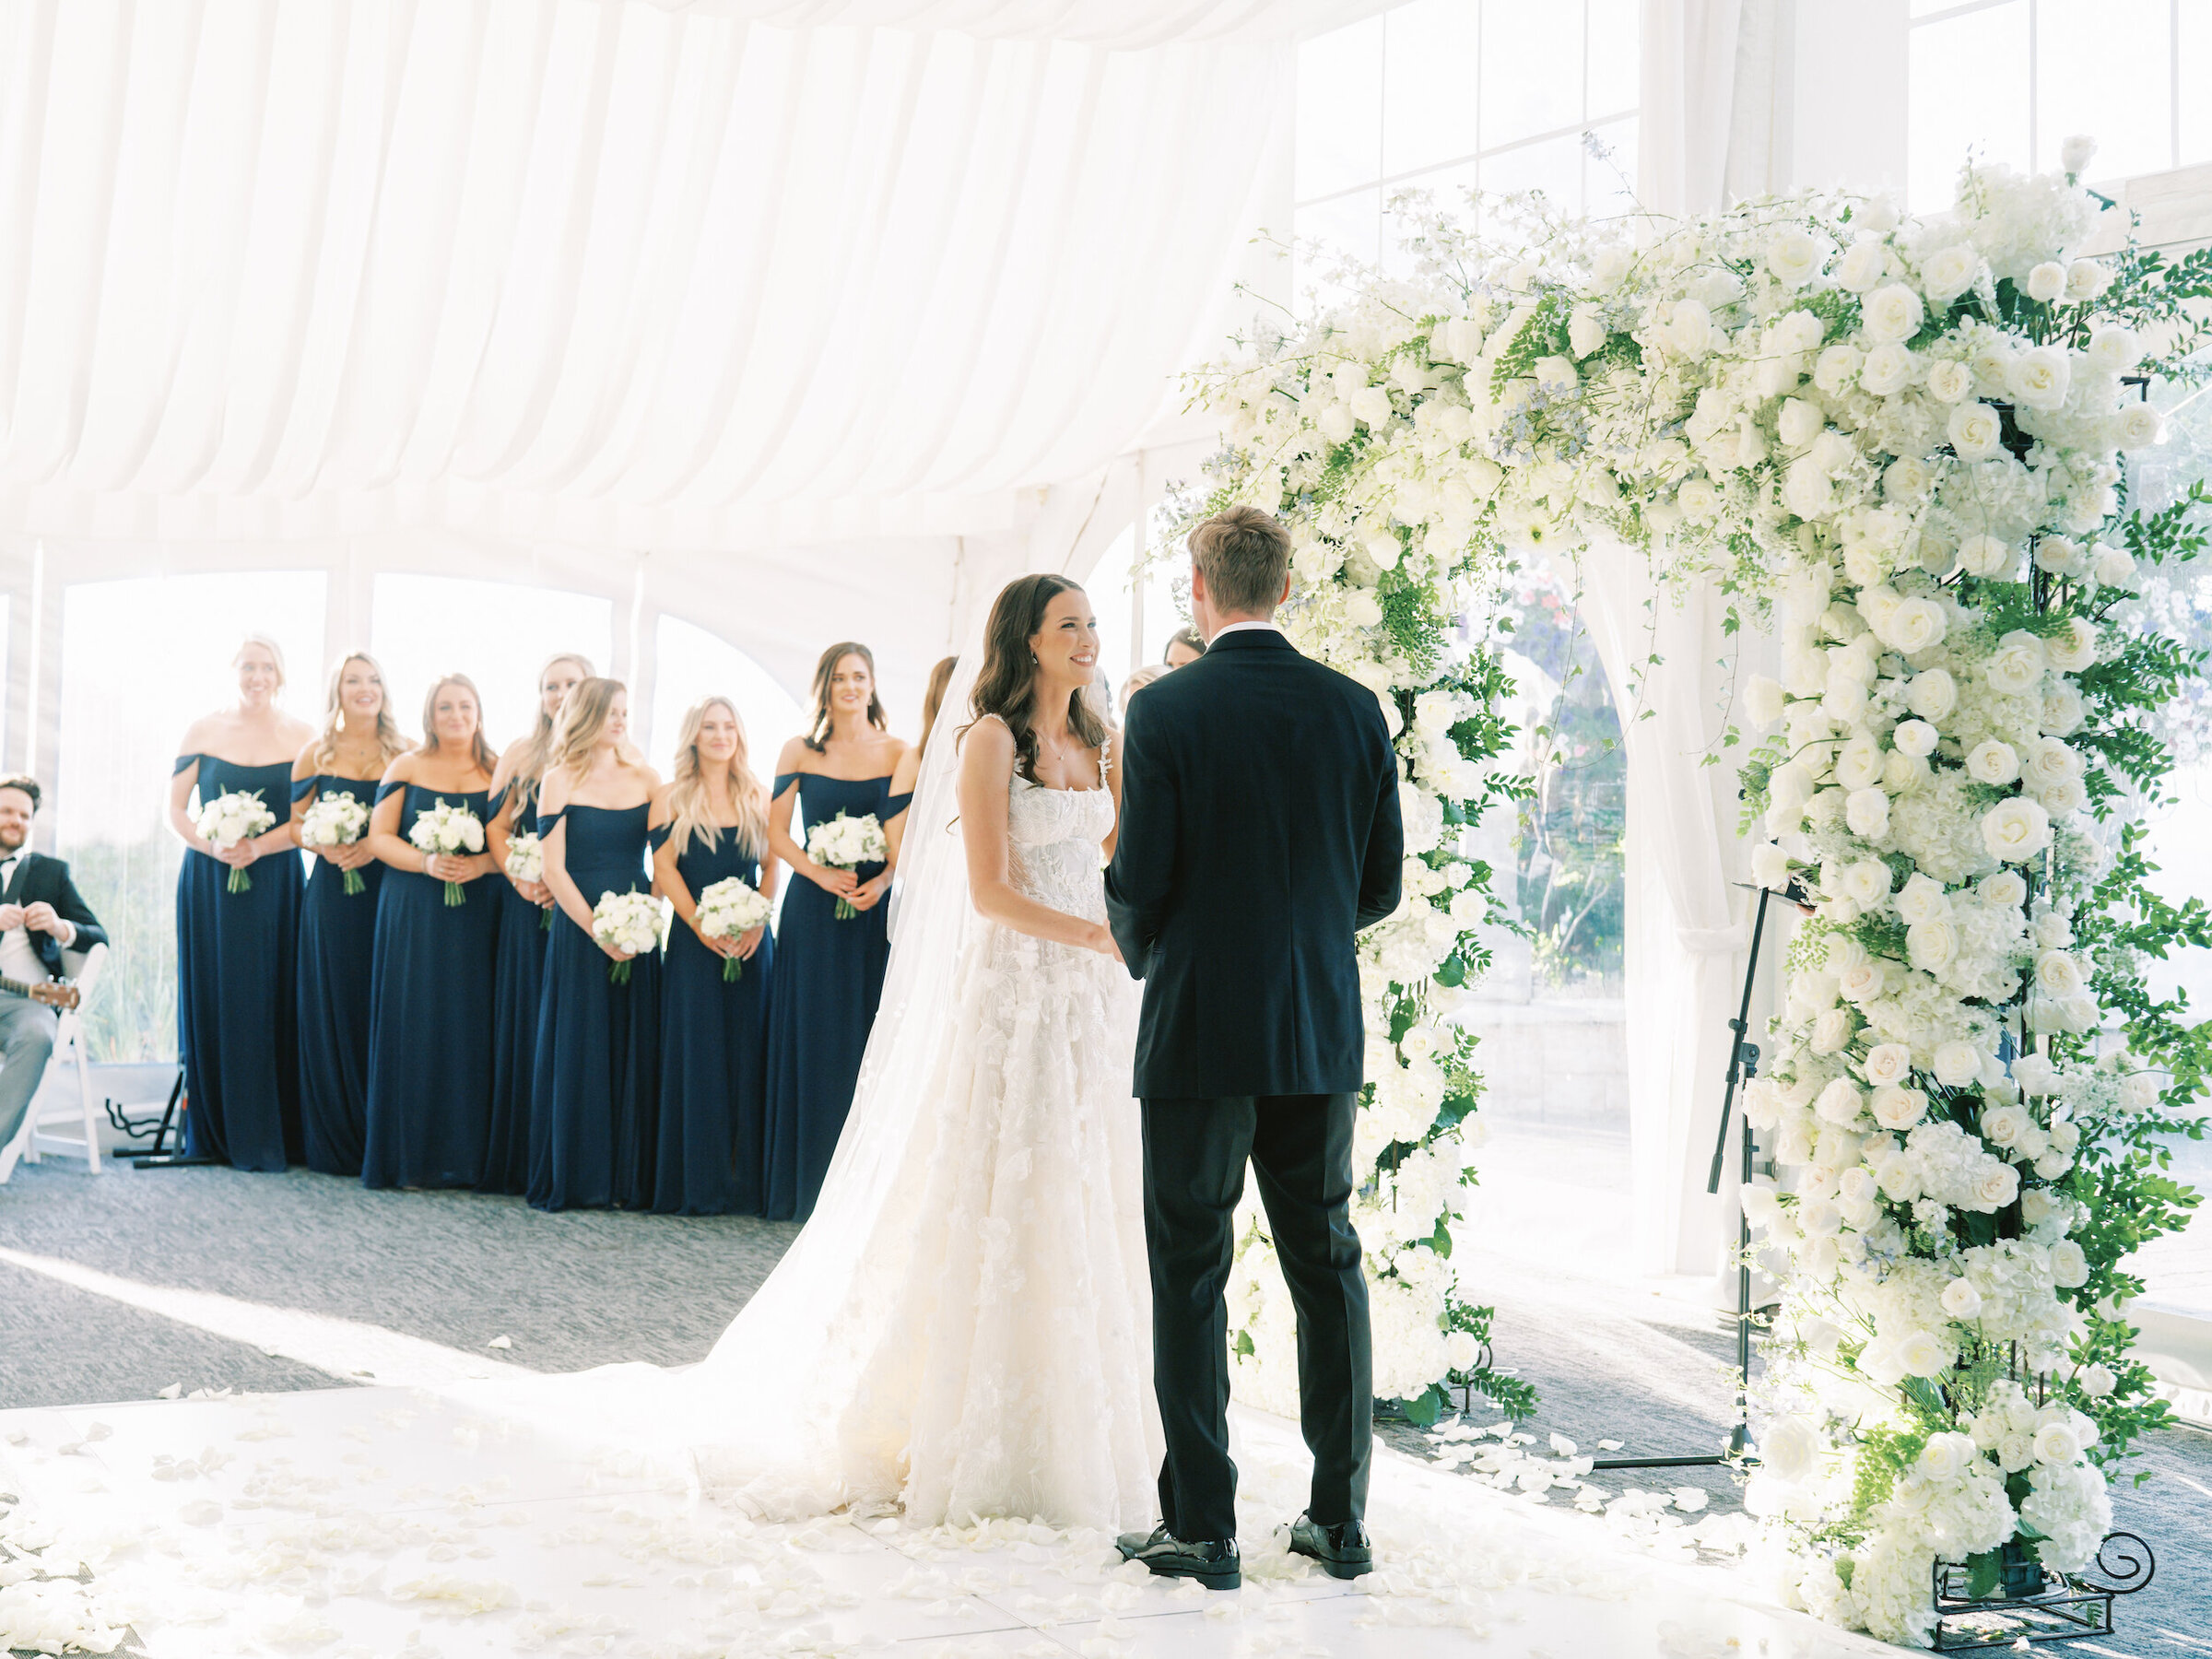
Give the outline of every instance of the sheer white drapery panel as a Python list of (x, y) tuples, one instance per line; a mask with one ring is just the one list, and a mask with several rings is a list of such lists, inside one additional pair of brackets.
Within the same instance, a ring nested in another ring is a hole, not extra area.
[(695, 16), (721, 16), (792, 29), (828, 26), (956, 30), (989, 39), (1055, 39), (1124, 49), (1142, 49), (1176, 41), (1298, 38), (1325, 31), (1387, 7), (1396, 0), (609, 0)]
[[(664, 7), (638, 0), (0, 0), (0, 528), (49, 535), (253, 540), (436, 527), (577, 545), (735, 549), (836, 537), (1012, 528), (1015, 494), (1103, 465), (1171, 400), (1174, 371), (1210, 353), (1228, 322), (1230, 283), (1288, 135), (1292, 49), (1258, 6), (1135, 6), (1169, 41), (1141, 50), (983, 33), (1056, 10), (1095, 32), (1124, 7), (891, 5)], [(896, 15), (910, 28), (777, 27), (750, 18)]]

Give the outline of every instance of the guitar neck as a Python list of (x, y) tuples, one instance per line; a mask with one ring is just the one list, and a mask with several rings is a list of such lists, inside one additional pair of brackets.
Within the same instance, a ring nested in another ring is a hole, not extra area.
[(0, 975), (0, 991), (23, 997), (57, 1010), (75, 1009), (79, 1000), (78, 989), (67, 981), (49, 981), (28, 984)]

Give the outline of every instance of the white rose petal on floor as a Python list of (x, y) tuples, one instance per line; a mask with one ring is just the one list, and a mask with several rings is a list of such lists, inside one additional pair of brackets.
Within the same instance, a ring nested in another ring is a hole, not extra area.
[[(1117, 1561), (1108, 1538), (1000, 1521), (968, 1532), (920, 1532), (890, 1518), (759, 1524), (649, 1472), (641, 1459), (573, 1442), (441, 1392), (363, 1388), (0, 1413), (0, 1488), (18, 1500), (0, 1514), (0, 1536), (18, 1559), (0, 1571), (0, 1635), (82, 1608), (86, 1640), (128, 1623), (151, 1659), (230, 1659), (252, 1653), (414, 1654), (616, 1653), (686, 1659), (722, 1654), (905, 1653), (970, 1655), (1483, 1655), (1489, 1659), (1750, 1653), (1818, 1659), (1894, 1651), (1764, 1603), (1748, 1570), (1657, 1558), (1585, 1519), (1381, 1452), (1371, 1515), (1384, 1571), (1356, 1587), (1324, 1578), (1265, 1531), (1297, 1509), (1307, 1464), (1293, 1424), (1247, 1412), (1237, 1415), (1247, 1584), (1235, 1594), (1164, 1583)], [(16, 1578), (33, 1561), (89, 1569), (89, 1592)]]

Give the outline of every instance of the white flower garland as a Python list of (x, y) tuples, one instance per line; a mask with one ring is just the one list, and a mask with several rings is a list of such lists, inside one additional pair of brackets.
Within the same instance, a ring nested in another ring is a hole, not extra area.
[[(1762, 201), (1630, 241), (1586, 225), (1535, 221), (1535, 252), (1493, 253), (1441, 218), (1419, 225), (1410, 278), (1361, 277), (1347, 303), (1202, 374), (1197, 394), (1227, 432), (1211, 508), (1248, 500), (1286, 517), (1297, 541), (1293, 640), (1378, 692), (1406, 762), (1406, 901), (1362, 942), (1373, 1081), (1358, 1151), (1371, 1180), (1356, 1209), (1376, 1292), (1377, 1394), (1402, 1396), (1474, 1366), (1482, 1311), (1464, 1308), (1447, 1253), (1475, 1090), (1467, 1044), (1429, 1004), (1477, 962), (1487, 882), (1455, 839), (1485, 791), (1496, 665), (1443, 650), (1462, 597), (1504, 549), (1618, 535), (1678, 575), (1714, 579), (1778, 613), (1784, 676), (1745, 689), (1754, 724), (1783, 728), (1745, 770), (1770, 836), (1753, 855), (1762, 883), (1805, 882), (1819, 904), (1794, 947), (1772, 1067), (1747, 1105), (1790, 1182), (1746, 1194), (1752, 1219), (1788, 1258), (1783, 1322), (1765, 1346), (1760, 1468), (1746, 1500), (1787, 1547), (1782, 1593), (1795, 1606), (1894, 1640), (1926, 1641), (1937, 1559), (1988, 1571), (2009, 1539), (2065, 1571), (2091, 1559), (2111, 1519), (2101, 1465), (2157, 1412), (2110, 1295), (2093, 1307), (2077, 1160), (2159, 1107), (2160, 1079), (2130, 1061), (2091, 1061), (2083, 1037), (2105, 1023), (2075, 930), (2104, 858), (2088, 830), (2084, 672), (2117, 654), (2111, 601), (2135, 580), (2117, 529), (2121, 451), (2157, 441), (2159, 418), (2120, 383), (2142, 354), (2131, 329), (2099, 318), (2116, 268), (2147, 293), (2156, 262), (2073, 259), (2098, 210), (2072, 178), (1969, 170), (1952, 212), (1916, 222), (1883, 202), (1826, 194)], [(1239, 1260), (1246, 1386), (1288, 1397), (1292, 1324), (1255, 1227)]]

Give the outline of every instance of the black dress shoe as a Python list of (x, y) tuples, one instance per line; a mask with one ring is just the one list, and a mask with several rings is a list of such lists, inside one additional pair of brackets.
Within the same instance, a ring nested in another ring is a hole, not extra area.
[(1341, 1581), (1354, 1579), (1372, 1571), (1371, 1544), (1361, 1522), (1354, 1520), (1325, 1527), (1303, 1514), (1290, 1527), (1289, 1552), (1316, 1560), (1327, 1574)]
[(1157, 1576), (1194, 1579), (1212, 1590), (1237, 1590), (1241, 1583), (1240, 1553), (1235, 1539), (1193, 1542), (1177, 1540), (1163, 1524), (1149, 1534), (1123, 1534), (1117, 1540), (1117, 1548), (1124, 1560), (1140, 1562)]

